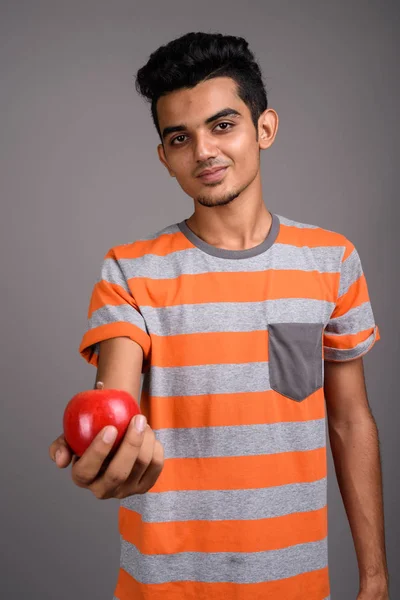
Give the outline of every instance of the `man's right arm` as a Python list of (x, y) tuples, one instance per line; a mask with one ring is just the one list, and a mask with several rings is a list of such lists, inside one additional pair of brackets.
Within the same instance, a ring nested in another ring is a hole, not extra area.
[(104, 389), (118, 389), (128, 391), (138, 403), (139, 397), (143, 359), (143, 351), (140, 345), (127, 337), (117, 337), (100, 342), (100, 347), (96, 378), (94, 388), (97, 388), (97, 382), (102, 381)]
[[(75, 455), (72, 465), (72, 477), (76, 485), (91, 489), (97, 498), (121, 498), (137, 493), (144, 493), (154, 485), (163, 467), (164, 459), (163, 447), (150, 427), (145, 425), (145, 431), (139, 432), (135, 429), (135, 417), (130, 423), (116, 454), (104, 472), (104, 462), (112, 446), (112, 442), (107, 443), (103, 441), (101, 431), (77, 462)], [(143, 359), (143, 352), (141, 346), (126, 336), (101, 341), (94, 389), (101, 381), (104, 389), (120, 389), (129, 392), (139, 404), (139, 397)], [(49, 447), (50, 458), (62, 469), (70, 464), (73, 455), (62, 434)], [(61, 455), (56, 458), (57, 449), (61, 451)]]

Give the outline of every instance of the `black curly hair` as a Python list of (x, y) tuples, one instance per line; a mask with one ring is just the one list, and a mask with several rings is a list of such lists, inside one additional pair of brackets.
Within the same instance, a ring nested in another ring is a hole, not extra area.
[(156, 107), (158, 99), (169, 92), (183, 88), (192, 88), (200, 82), (213, 78), (224, 76), (230, 77), (237, 83), (237, 94), (248, 107), (256, 130), (256, 137), (258, 141), (258, 117), (268, 108), (267, 95), (263, 81), (261, 70), (248, 46), (248, 42), (244, 38), (218, 33), (190, 32), (160, 47), (150, 55), (148, 62), (138, 70), (136, 76), (135, 87), (138, 93), (151, 103), (151, 110), (153, 121), (162, 142), (163, 142), (158, 120)]

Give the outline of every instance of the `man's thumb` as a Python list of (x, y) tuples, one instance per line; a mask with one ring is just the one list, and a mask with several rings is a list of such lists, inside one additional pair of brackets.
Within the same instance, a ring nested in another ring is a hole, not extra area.
[(64, 468), (65, 467), (69, 464), (71, 459), (70, 454), (67, 448), (63, 447), (60, 447), (56, 452), (55, 457), (55, 461), (58, 467)]

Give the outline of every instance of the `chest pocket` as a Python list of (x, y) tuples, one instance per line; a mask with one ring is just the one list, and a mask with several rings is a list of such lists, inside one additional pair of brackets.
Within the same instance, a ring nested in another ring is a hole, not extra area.
[(271, 389), (291, 399), (300, 402), (323, 386), (323, 359), (322, 340), (324, 327), (324, 323), (275, 323), (268, 325), (269, 376)]

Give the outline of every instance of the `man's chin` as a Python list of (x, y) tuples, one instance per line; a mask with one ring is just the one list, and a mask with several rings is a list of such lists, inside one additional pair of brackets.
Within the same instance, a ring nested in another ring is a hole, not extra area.
[(199, 196), (195, 198), (196, 202), (203, 206), (208, 207), (215, 207), (228, 205), (230, 203), (238, 197), (241, 191), (225, 194), (220, 197)]

